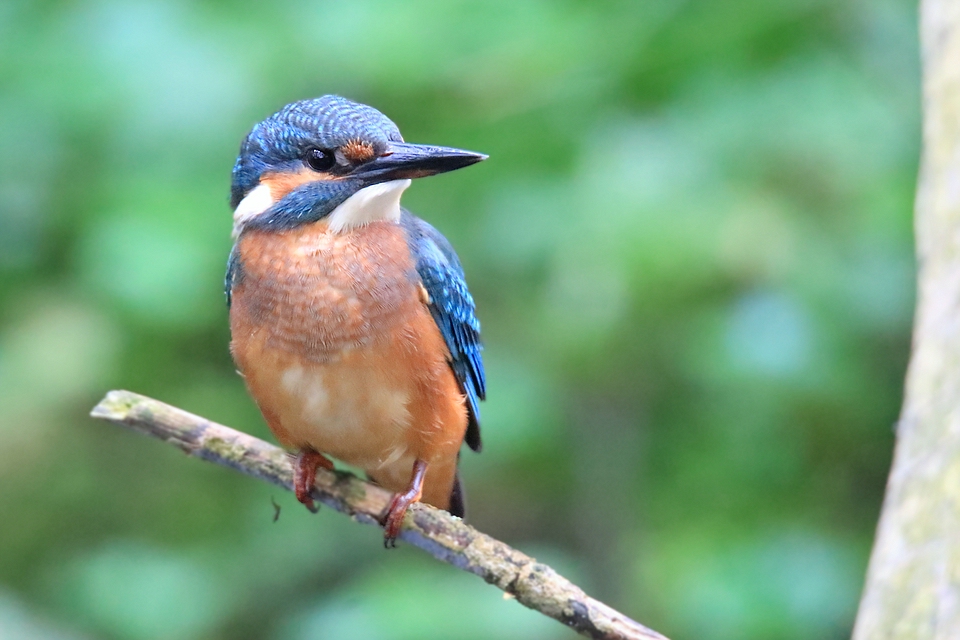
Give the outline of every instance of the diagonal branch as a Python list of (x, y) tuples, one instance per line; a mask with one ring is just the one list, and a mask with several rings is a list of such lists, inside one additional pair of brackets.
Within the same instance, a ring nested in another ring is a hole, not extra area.
[[(480, 532), (445, 512), (423, 504), (414, 504), (405, 518), (399, 538), (442, 561), (479, 576), (513, 596), (522, 604), (564, 623), (587, 637), (606, 640), (667, 640), (664, 636), (634, 621), (603, 603), (593, 599), (549, 567), (495, 539)], [(228, 467), (292, 491), (292, 470), (290, 458), (283, 450), (261, 440), (152, 399), (127, 391), (112, 391), (90, 412), (93, 417), (107, 420), (168, 442), (190, 455)], [(319, 468), (313, 495), (315, 499), (359, 522), (378, 525), (393, 494), (344, 472), (330, 472)]]

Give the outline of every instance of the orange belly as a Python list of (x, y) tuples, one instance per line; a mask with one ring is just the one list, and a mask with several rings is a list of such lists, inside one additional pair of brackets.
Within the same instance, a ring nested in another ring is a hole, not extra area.
[(283, 232), (244, 232), (237, 247), (243, 271), (233, 289), (231, 311), (232, 353), (273, 434), (287, 447), (314, 449), (361, 468), (389, 490), (403, 491), (410, 481), (414, 460), (421, 459), (428, 463), (423, 500), (447, 509), (467, 419), (464, 400), (448, 363), (445, 343), (419, 293), (419, 285), (402, 230), (391, 222), (378, 222), (341, 234), (329, 233), (323, 221)]

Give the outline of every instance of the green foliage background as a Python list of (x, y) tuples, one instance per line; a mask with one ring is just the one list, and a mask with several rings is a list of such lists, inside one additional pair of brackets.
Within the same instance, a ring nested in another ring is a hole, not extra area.
[[(592, 593), (672, 637), (708, 640), (848, 637), (884, 487), (908, 350), (913, 294), (911, 207), (919, 143), (916, 9), (906, 0), (380, 1), (172, 2), (5, 2), (0, 10), (0, 638), (170, 638), (569, 638), (572, 633), (502, 597), (498, 591), (406, 548), (384, 553), (377, 532), (327, 512), (311, 517), (291, 496), (85, 417), (108, 388), (134, 389), (261, 436), (269, 436), (230, 361), (221, 276), (230, 245), (229, 174), (240, 141), (252, 124), (291, 100), (334, 92), (374, 105), (398, 122), (407, 139), (489, 152), (490, 161), (454, 174), (415, 183), (405, 204), (440, 228), (460, 251), (483, 323), (490, 388), (484, 415), (485, 452), (462, 459), (472, 523), (556, 566)], [(283, 506), (273, 524), (272, 496)]]

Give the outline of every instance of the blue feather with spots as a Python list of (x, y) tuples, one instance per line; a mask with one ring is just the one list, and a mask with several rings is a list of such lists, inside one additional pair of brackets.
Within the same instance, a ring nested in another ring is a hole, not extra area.
[(454, 249), (442, 234), (429, 224), (404, 210), (401, 219), (415, 263), (415, 268), (430, 299), (429, 308), (450, 352), (450, 365), (466, 398), (469, 418), (465, 441), (472, 450), (480, 452), (481, 444), (479, 425), (479, 401), (485, 399), (485, 376), (481, 353), (480, 324), (475, 313), (475, 304), (466, 284), (463, 270)]

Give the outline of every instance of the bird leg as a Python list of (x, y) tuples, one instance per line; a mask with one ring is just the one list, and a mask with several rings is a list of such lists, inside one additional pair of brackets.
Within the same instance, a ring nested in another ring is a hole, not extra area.
[(332, 462), (323, 455), (312, 449), (304, 449), (298, 453), (293, 464), (293, 480), (294, 490), (298, 501), (305, 505), (312, 513), (317, 511), (311, 492), (315, 483), (317, 468), (322, 467), (329, 470), (333, 470), (334, 466)]
[(388, 508), (383, 522), (385, 531), (384, 536), (384, 547), (391, 548), (396, 547), (395, 542), (400, 530), (403, 519), (410, 505), (421, 499), (424, 479), (428, 464), (424, 460), (417, 459), (413, 466), (413, 474), (409, 486), (405, 492), (395, 494)]

